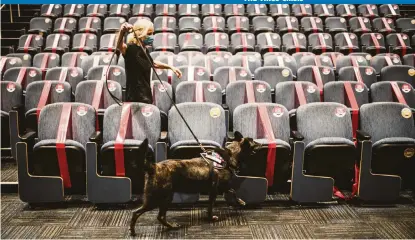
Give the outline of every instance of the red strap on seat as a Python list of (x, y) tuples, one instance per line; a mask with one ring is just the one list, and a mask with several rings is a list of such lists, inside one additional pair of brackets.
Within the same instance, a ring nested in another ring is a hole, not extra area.
[(203, 83), (201, 81), (197, 81), (196, 83), (195, 96), (195, 102), (205, 102), (204, 96)]
[(304, 93), (303, 86), (302, 88), (302, 83), (300, 82), (295, 82), (295, 86), (296, 94), (297, 99), (296, 99), (299, 106), (303, 105), (307, 103)]
[(168, 17), (162, 17), (162, 31), (165, 32), (167, 31), (167, 27), (168, 27), (167, 23)]
[(102, 93), (104, 81), (97, 81), (95, 87), (95, 89), (92, 102), (92, 106), (97, 110), (102, 106)]
[(99, 65), (100, 60), (100, 56), (94, 56), (93, 59), (93, 66), (91, 67), (95, 67)]
[(26, 73), (27, 68), (25, 67), (21, 67), (17, 78), (16, 80), (16, 84), (17, 83), (23, 86), (23, 83), (25, 79)]
[(40, 113), (42, 109), (47, 103), (49, 99), (50, 92), (51, 86), (51, 81), (46, 80), (45, 79), (44, 84), (39, 100), (36, 111), (36, 112), (38, 123), (40, 119), (39, 120)]
[(213, 32), (217, 32), (217, 19), (216, 18), (218, 17), (214, 17), (210, 18), (212, 19), (212, 26)]
[(397, 98), (398, 102), (403, 104), (407, 105), (406, 101), (401, 91), (401, 90), (398, 85), (397, 82), (390, 82), (392, 88), (395, 96)]
[(166, 51), (166, 46), (168, 46), (167, 37), (168, 33), (162, 33), (162, 51)]
[(220, 50), (219, 47), (219, 38), (221, 34), (222, 33), (214, 33), (214, 42), (216, 43), (214, 43), (216, 47), (215, 51), (219, 51)]
[(245, 81), (246, 94), (245, 97), (246, 97), (245, 102), (248, 103), (254, 103), (256, 102), (255, 95), (253, 87), (253, 82), (251, 81)]
[(291, 20), (289, 16), (286, 16), (285, 18), (288, 32), (292, 32), (293, 28), (292, 27)]
[(140, 16), (143, 15), (144, 11), (145, 4), (140, 4), (139, 9), (138, 15)]
[(401, 33), (400, 33), (396, 34), (396, 35), (399, 41), (402, 48), (402, 56), (406, 55), (407, 49), (407, 47), (402, 37)]
[(30, 46), (33, 38), (33, 34), (29, 34), (26, 39), (24, 46), (24, 52), (27, 53), (28, 53), (29, 49)]
[(194, 66), (189, 66), (188, 71), (187, 81), (195, 81), (195, 70)]
[(300, 4), (300, 7), (302, 16), (306, 16), (307, 14), (307, 13), (303, 4)]
[(75, 10), (76, 4), (71, 4), (71, 7), (68, 15), (72, 16), (73, 15)]
[(353, 51), (353, 45), (349, 35), (350, 34), (346, 32), (342, 34), (344, 35), (344, 37), (349, 48), (349, 53), (352, 53)]
[(366, 4), (366, 8), (370, 16), (374, 16), (374, 13), (370, 4)]
[(241, 43), (243, 47), (243, 51), (246, 52), (247, 50), (247, 46), (248, 46), (247, 42), (247, 38), (246, 34), (247, 35), (246, 33), (242, 33), (241, 36)]
[(300, 52), (300, 48), (297, 37), (297, 33), (293, 33), (292, 36), (293, 41), (294, 45), (296, 48), (296, 52)]
[(282, 67), (286, 67), (285, 66), (284, 60), (282, 56), (275, 56), (277, 57), (278, 65), (278, 66)]
[(164, 4), (163, 7), (163, 15), (166, 16), (168, 15), (168, 4)]
[(233, 9), (233, 13), (234, 15), (238, 15), (238, 5), (236, 4), (234, 4), (232, 5)]
[(0, 61), (0, 73), (3, 73), (3, 70), (7, 60), (7, 57), (2, 57)]
[(52, 9), (53, 9), (55, 4), (49, 4), (48, 11), (47, 9), (46, 15), (49, 15), (47, 16), (51, 15), (52, 11)]
[[(171, 84), (172, 80), (173, 71), (170, 69), (168, 70), (167, 71), (168, 79), (168, 83)], [(168, 65), (171, 66), (175, 65), (173, 63), (173, 56), (167, 56), (168, 61)]]
[(116, 13), (118, 15), (122, 14), (121, 13), (122, 4), (118, 4), (117, 6)]
[(62, 35), (58, 34), (55, 34), (54, 39), (52, 46), (52, 52), (55, 53), (56, 53), (57, 48), (59, 43), (60, 37)]
[(314, 60), (317, 67), (318, 67), (322, 66), (321, 61), (321, 56), (317, 55), (319, 56), (315, 56)]
[(228, 76), (229, 83), (235, 82), (236, 80), (236, 72), (234, 67), (230, 67), (229, 69)]
[(325, 51), (326, 53), (326, 48), (327, 46), (324, 38), (324, 34), (323, 33), (319, 33), (318, 35), (320, 44), (322, 49), (323, 54)]
[(90, 32), (92, 22), (93, 18), (92, 17), (88, 17), (87, 20), (85, 28), (85, 32), (88, 33)]
[(65, 32), (65, 28), (67, 20), (67, 18), (62, 18), (62, 19), (59, 29), (59, 33), (64, 33)]
[(266, 33), (265, 34), (267, 45), (268, 46), (269, 46), (268, 50), (270, 51), (268, 52), (273, 52), (273, 47), (272, 47), (273, 45), (271, 37), (271, 33), (268, 32)]
[(382, 17), (384, 18), (381, 18), (383, 23), (384, 23), (386, 29), (389, 34), (392, 30), (386, 18)]
[(368, 30), (366, 26), (362, 17), (358, 17), (358, 20), (361, 26), (363, 32), (367, 32)]
[(370, 33), (371, 38), (375, 46), (376, 50), (376, 54), (379, 54), (380, 52), (380, 45), (375, 34), (376, 33)]
[(277, 14), (282, 14), (283, 13), (282, 9), (282, 5), (280, 4), (276, 4), (277, 6)]
[(60, 171), (60, 176), (62, 177), (65, 188), (71, 188), (71, 182), (68, 165), (66, 153), (65, 148), (65, 142), (67, 137), (72, 138), (72, 128), (71, 119), (72, 107), (71, 103), (64, 103), (62, 107), (62, 111), (61, 113), (57, 136), (56, 139), (56, 149), (58, 160), (59, 167)]
[(359, 107), (355, 96), (354, 91), (349, 81), (345, 81), (344, 84), (344, 86), (346, 93), (348, 101), (349, 101), (352, 112), (352, 120), (353, 136), (356, 140), (356, 132), (358, 128), (359, 120)]
[(104, 65), (102, 69), (101, 77), (101, 81), (107, 81), (105, 80), (109, 79), (107, 73), (108, 72), (109, 74), (109, 67), (108, 65)]
[(209, 4), (209, 14), (210, 16), (214, 15), (215, 11), (214, 13), (214, 4)]
[(312, 27), (313, 33), (317, 33), (318, 31), (318, 30), (315, 19), (313, 18), (315, 17), (310, 17), (310, 22)]
[[(273, 185), (274, 177), (274, 173), (276, 158), (276, 141), (269, 116), (267, 109), (267, 107), (261, 104), (257, 106), (257, 117), (259, 114), (259, 119), (266, 138), (267, 138), (268, 144), (267, 162), (266, 167), (266, 171), (265, 175), (267, 179), (268, 183), (268, 187)], [(258, 116), (257, 119), (258, 121)]]
[(314, 79), (318, 88), (319, 88), (320, 94), (320, 100), (323, 101), (323, 84), (324, 86), (320, 72), (319, 67), (315, 66), (312, 66), (313, 73)]
[(192, 11), (191, 13), (191, 6), (192, 8), (191, 4), (187, 4), (186, 7), (186, 13), (187, 15), (191, 15)]
[(108, 52), (112, 52), (113, 50), (113, 48), (115, 44), (115, 34), (111, 34), (110, 37), (110, 39), (108, 45)]
[(360, 72), (359, 65), (355, 57), (353, 56), (351, 56), (351, 60), (357, 81), (361, 83), (364, 83)]
[(256, 14), (260, 14), (259, 4), (258, 6), (258, 4), (254, 4), (255, 12)]
[(235, 19), (236, 19), (236, 23), (235, 28), (236, 26), (236, 32), (239, 33), (241, 29), (241, 17), (240, 16), (236, 16)]
[(94, 17), (96, 17), (97, 16), (99, 4), (94, 4), (92, 15)]
[(69, 66), (72, 67), (77, 67), (77, 62), (78, 54), (74, 53), (75, 54), (72, 54)]
[(86, 43), (86, 38), (87, 34), (82, 34), (81, 37), (79, 49), (80, 52), (83, 52), (84, 49), (83, 48), (85, 47)]
[(352, 15), (348, 4), (344, 4), (344, 6), (347, 16), (351, 16)]
[(131, 103), (124, 103), (122, 107), (119, 129), (115, 142), (114, 148), (115, 162), (116, 176), (125, 176), (124, 155), (124, 142), (126, 138), (131, 138), (132, 136), (132, 132), (131, 109)]
[(210, 75), (212, 73), (211, 68), (211, 66), (210, 57), (206, 55), (204, 58), (205, 62), (205, 66), (207, 69)]
[[(157, 106), (156, 99), (156, 94), (154, 81), (151, 81), (151, 85), (152, 95), (153, 104)], [(151, 75), (153, 72), (154, 71), (151, 71)], [(152, 75), (151, 78), (149, 79), (152, 79)]]
[(388, 7), (392, 15), (397, 15), (395, 10), (394, 9), (391, 4), (388, 4)]
[(183, 45), (183, 47), (186, 47), (189, 43), (190, 40), (191, 42), (191, 36), (189, 32), (187, 33), (185, 33), (185, 39)]
[(326, 4), (323, 4), (321, 5), (323, 9), (324, 15), (327, 15), (325, 16), (329, 15), (329, 12), (327, 7)]
[(59, 78), (59, 82), (65, 82), (67, 77), (68, 72), (68, 68), (62, 68), (60, 74)]
[(384, 56), (385, 59), (388, 66), (390, 66), (394, 65), (390, 57), (388, 56)]
[(331, 52), (330, 55), (331, 58), (333, 63), (334, 68), (336, 68), (336, 63), (337, 57), (335, 53)]

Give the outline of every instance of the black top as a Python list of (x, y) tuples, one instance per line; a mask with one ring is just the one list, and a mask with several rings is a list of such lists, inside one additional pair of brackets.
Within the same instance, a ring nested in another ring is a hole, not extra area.
[(123, 56), (125, 60), (126, 80), (126, 101), (131, 102), (140, 102), (145, 103), (152, 104), (152, 94), (150, 82), (151, 80), (150, 78), (153, 61), (146, 47), (146, 54), (149, 56), (151, 63), (148, 60), (144, 52), (141, 47), (134, 44), (128, 44), (124, 55)]

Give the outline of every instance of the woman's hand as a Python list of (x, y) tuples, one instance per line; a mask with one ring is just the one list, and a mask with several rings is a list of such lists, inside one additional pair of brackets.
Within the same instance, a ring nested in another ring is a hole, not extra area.
[(174, 67), (170, 67), (171, 70), (176, 74), (178, 78), (181, 78), (182, 77), (182, 73), (178, 68)]
[(123, 23), (121, 26), (120, 31), (124, 33), (126, 33), (130, 31), (133, 27), (134, 26), (128, 23)]

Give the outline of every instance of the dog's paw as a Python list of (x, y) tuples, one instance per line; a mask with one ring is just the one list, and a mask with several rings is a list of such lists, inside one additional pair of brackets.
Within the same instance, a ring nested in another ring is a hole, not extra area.
[(177, 229), (181, 227), (182, 226), (176, 223), (170, 223), (170, 228), (173, 229)]
[(136, 235), (136, 234), (135, 230), (131, 230), (130, 228), (130, 235), (131, 237), (135, 237)]
[(211, 219), (211, 221), (218, 221), (219, 219), (219, 217), (217, 216), (212, 216)]

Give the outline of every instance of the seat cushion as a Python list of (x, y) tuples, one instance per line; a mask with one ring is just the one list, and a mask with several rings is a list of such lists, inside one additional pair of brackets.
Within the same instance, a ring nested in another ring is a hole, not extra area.
[[(179, 146), (193, 146), (198, 145), (196, 141), (194, 140), (182, 140), (184, 141), (179, 141), (173, 144), (170, 148), (172, 149)], [(200, 140), (199, 138), (200, 143), (203, 145), (213, 146), (217, 147), (221, 147), (222, 146), (218, 143), (214, 141), (208, 140)]]
[[(287, 147), (290, 149), (290, 147), (289, 143), (288, 143), (284, 141), (279, 139), (275, 139), (275, 141), (273, 141), (277, 144), (276, 145)], [(269, 143), (270, 142), (266, 139), (254, 139), (254, 141), (260, 144), (264, 145), (268, 145)]]
[(382, 144), (414, 144), (415, 146), (415, 139), (411, 138), (401, 137), (392, 137), (390, 138), (385, 138), (378, 141), (374, 143), (373, 142), (373, 147), (375, 147)]
[[(129, 139), (125, 139), (124, 144), (124, 146), (128, 147), (131, 146), (140, 146), (143, 141), (139, 140)], [(103, 150), (105, 148), (110, 147), (115, 145), (115, 141), (109, 141), (102, 145), (101, 150)], [(153, 152), (153, 149), (151, 145), (149, 145), (149, 150), (150, 148)]]
[[(45, 146), (55, 146), (57, 142), (56, 139), (45, 139), (47, 140), (42, 140), (38, 142), (34, 145), (34, 150), (35, 150), (40, 147)], [(85, 150), (84, 146), (80, 143), (76, 141), (67, 139), (65, 142), (65, 146), (73, 146), (81, 148), (84, 152)]]
[(315, 140), (309, 143), (306, 147), (306, 149), (307, 149), (314, 146), (323, 145), (336, 145), (343, 144), (347, 145), (354, 146), (354, 145), (353, 141), (350, 140), (345, 138), (335, 137), (324, 137)]

